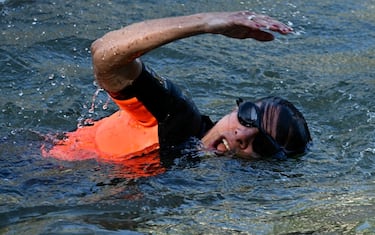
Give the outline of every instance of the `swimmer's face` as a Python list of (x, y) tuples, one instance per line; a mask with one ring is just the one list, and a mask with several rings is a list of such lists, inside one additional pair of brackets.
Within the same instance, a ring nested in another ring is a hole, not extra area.
[(295, 106), (286, 100), (278, 97), (269, 97), (258, 101), (257, 103), (245, 102), (241, 99), (237, 100), (237, 108), (231, 113), (223, 117), (202, 139), (203, 144), (208, 150), (212, 150), (219, 154), (233, 154), (245, 158), (273, 157), (279, 159), (287, 159), (288, 156), (294, 156), (305, 153), (311, 138), (305, 119)]
[(253, 143), (254, 139), (259, 132), (257, 128), (249, 127), (251, 128), (245, 126), (240, 123), (237, 117), (237, 109), (232, 112), (228, 114), (218, 121), (216, 125), (203, 137), (202, 141), (205, 148), (209, 150), (215, 151), (216, 153), (221, 155), (226, 154), (233, 154), (240, 157), (245, 158), (260, 158), (260, 156), (254, 152), (253, 147)]

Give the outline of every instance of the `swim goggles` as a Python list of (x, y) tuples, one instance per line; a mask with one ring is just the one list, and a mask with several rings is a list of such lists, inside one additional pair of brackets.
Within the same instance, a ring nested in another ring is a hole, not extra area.
[(261, 125), (261, 116), (259, 107), (253, 103), (249, 101), (245, 102), (240, 98), (236, 100), (238, 108), (237, 116), (240, 123), (244, 126), (251, 128), (258, 128), (259, 132), (254, 139), (253, 144), (253, 149), (255, 153), (259, 154), (264, 157), (272, 157), (283, 160), (287, 158), (287, 154), (285, 150), (278, 144), (274, 138), (264, 131)]

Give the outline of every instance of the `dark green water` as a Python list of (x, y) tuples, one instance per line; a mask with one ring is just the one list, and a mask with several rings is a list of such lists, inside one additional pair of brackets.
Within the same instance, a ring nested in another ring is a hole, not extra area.
[[(0, 1), (0, 72), (0, 234), (7, 234), (375, 234), (375, 99), (375, 1), (324, 0), (310, 1), (171, 1), (73, 1)], [(268, 43), (234, 40), (219, 36), (205, 35), (176, 42), (156, 50), (145, 56), (144, 60), (162, 75), (171, 78), (192, 96), (203, 113), (217, 119), (232, 109), (235, 98), (256, 99), (270, 94), (284, 97), (292, 101), (301, 109), (309, 123), (314, 141), (312, 151), (303, 157), (283, 162), (271, 161), (246, 162), (237, 159), (204, 157), (196, 164), (180, 164), (158, 176), (133, 180), (118, 177), (123, 169), (117, 166), (94, 161), (64, 162), (42, 157), (38, 148), (44, 143), (43, 135), (73, 130), (82, 119), (105, 117), (116, 109), (113, 103), (106, 105), (107, 95), (100, 91), (92, 110), (92, 98), (97, 88), (93, 82), (89, 47), (91, 42), (108, 31), (144, 19), (194, 13), (202, 11), (227, 11), (245, 9), (266, 13), (292, 25), (296, 33)]]

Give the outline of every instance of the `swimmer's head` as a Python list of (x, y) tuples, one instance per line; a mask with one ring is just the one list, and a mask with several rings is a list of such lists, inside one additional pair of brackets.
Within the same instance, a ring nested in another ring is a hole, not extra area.
[[(254, 102), (259, 106), (260, 112), (262, 118), (261, 123), (261, 128), (276, 141), (286, 155), (290, 157), (305, 153), (309, 144), (312, 140), (305, 118), (303, 116), (293, 104), (286, 100), (278, 97), (267, 97)], [(260, 143), (253, 143), (259, 150), (259, 152), (266, 151), (268, 150), (261, 147), (267, 148), (267, 146)]]

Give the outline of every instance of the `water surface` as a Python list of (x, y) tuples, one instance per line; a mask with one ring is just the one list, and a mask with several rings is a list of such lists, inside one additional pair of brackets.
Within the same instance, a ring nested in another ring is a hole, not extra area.
[[(375, 4), (374, 0), (354, 1), (345, 0), (289, 1), (162, 1), (88, 1), (1, 1), (0, 92), (0, 233), (9, 234), (237, 234), (375, 234), (374, 179), (375, 169), (375, 104), (373, 92), (375, 88)], [(274, 42), (264, 43), (247, 40), (234, 40), (220, 36), (204, 35), (175, 42), (146, 55), (143, 59), (159, 73), (173, 80), (192, 96), (202, 112), (216, 120), (231, 110), (237, 97), (252, 100), (269, 95), (279, 95), (292, 101), (304, 114), (310, 126), (314, 141), (311, 152), (301, 158), (284, 161), (245, 161), (228, 157), (216, 158), (202, 155), (200, 162), (186, 162), (182, 155), (179, 162), (165, 173), (148, 178), (132, 179), (124, 177), (124, 169), (116, 165), (95, 161), (65, 162), (42, 157), (38, 148), (45, 142), (43, 136), (73, 130), (86, 118), (98, 119), (114, 112), (116, 108), (104, 92), (99, 92), (93, 106), (93, 96), (97, 89), (93, 79), (89, 47), (92, 41), (109, 31), (140, 20), (207, 11), (227, 11), (245, 9), (268, 14), (294, 26), (295, 34), (287, 36), (278, 36)]]

